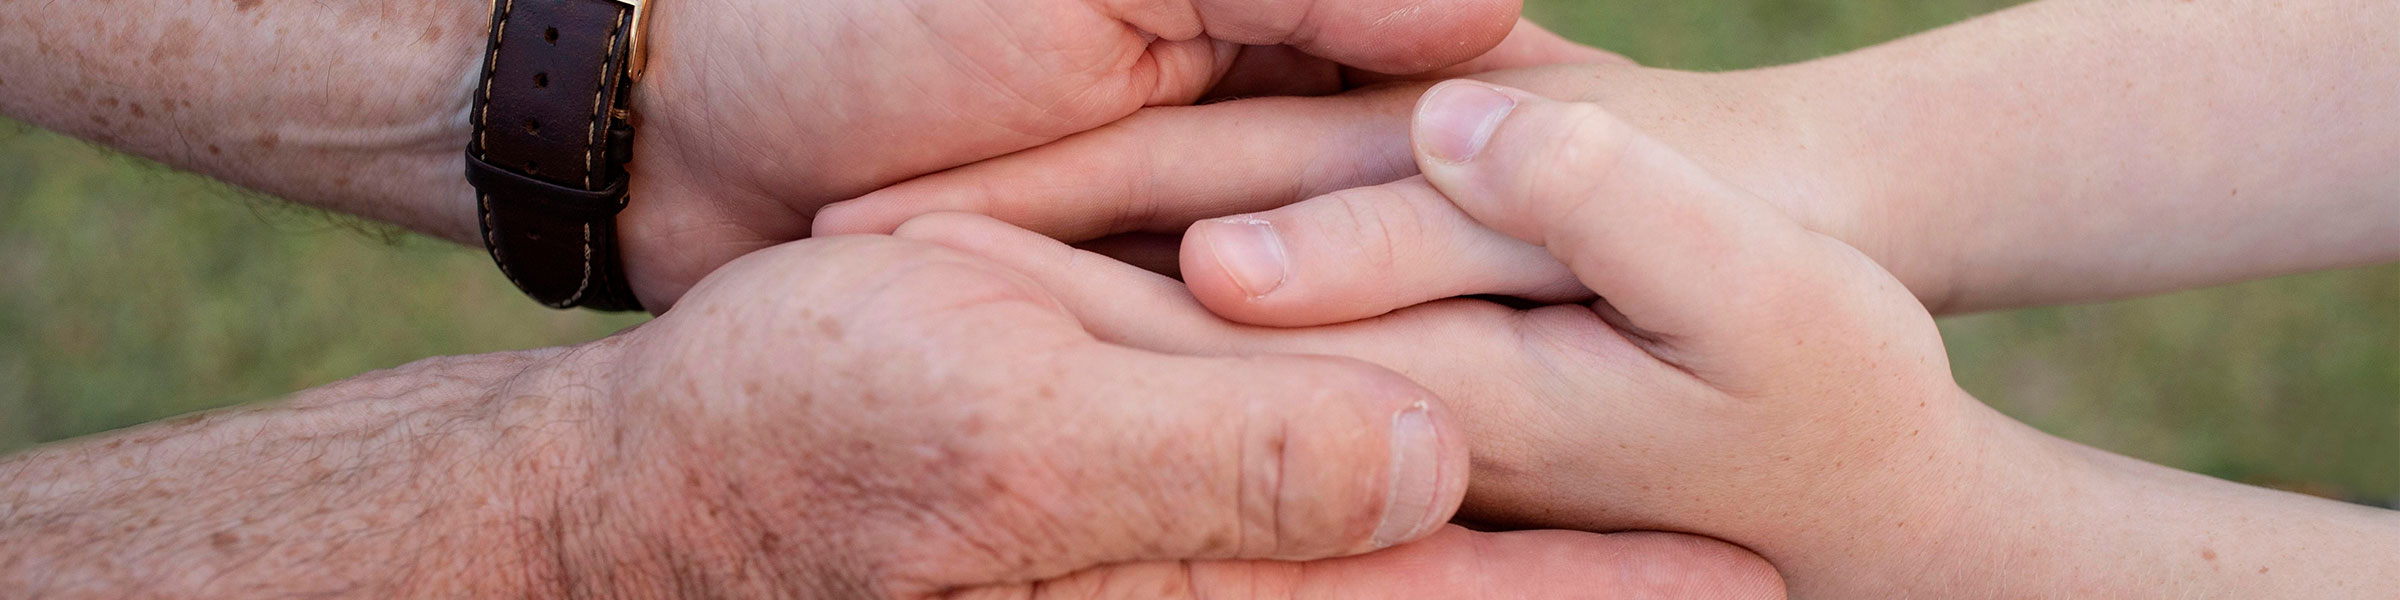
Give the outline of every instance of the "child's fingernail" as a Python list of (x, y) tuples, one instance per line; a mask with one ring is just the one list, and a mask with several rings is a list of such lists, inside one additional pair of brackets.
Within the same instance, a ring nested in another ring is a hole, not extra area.
[(1422, 149), (1434, 158), (1450, 162), (1467, 162), (1482, 150), (1500, 124), (1517, 104), (1515, 99), (1491, 87), (1475, 82), (1455, 81), (1436, 86), (1421, 102), (1416, 116), (1415, 133)]
[(1271, 223), (1263, 219), (1237, 216), (1211, 221), (1213, 231), (1206, 232), (1212, 255), (1242, 291), (1252, 299), (1261, 298), (1284, 283), (1288, 266), (1288, 258), (1278, 234)]

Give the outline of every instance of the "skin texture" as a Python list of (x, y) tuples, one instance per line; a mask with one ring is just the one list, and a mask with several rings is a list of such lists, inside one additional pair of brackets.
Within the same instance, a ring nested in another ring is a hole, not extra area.
[[(1194, 103), (1225, 79), (1229, 93), (1328, 93), (1402, 73), (1617, 59), (1519, 23), (1512, 0), (1097, 0), (845, 1), (669, 0), (654, 12), (648, 71), (632, 99), (639, 126), (628, 209), (619, 219), (627, 272), (646, 307), (662, 312), (708, 271), (742, 254), (806, 236), (817, 207), (906, 179), (1027, 148), (1112, 122), (1145, 106)], [(408, 4), (266, 0), (222, 2), (1, 0), (0, 113), (284, 198), (378, 219), (464, 243), (479, 240), (461, 155), (471, 131), (467, 114), (489, 27), (490, 5), (468, 0)]]
[[(1991, 412), (1953, 386), (1927, 313), (2094, 300), (2400, 258), (2400, 183), (2385, 166), (2400, 156), (2392, 125), (2400, 69), (2335, 56), (2400, 56), (2390, 37), (2355, 17), (2392, 8), (2363, 2), (2101, 3), (2062, 0), (2035, 4), (1852, 55), (1761, 71), (1706, 76), (1626, 68), (1557, 67), (1477, 76), (1524, 85), (1506, 122), (1490, 129), (1432, 118), (1415, 88), (1159, 109), (1052, 146), (918, 180), (821, 211), (819, 233), (889, 230), (980, 252), (1018, 267), (1066, 296), (1104, 340), (1195, 353), (1299, 352), (1362, 357), (1422, 381), (1466, 414), (1477, 472), (1464, 514), (1497, 522), (1598, 529), (1641, 527), (1703, 532), (1755, 549), (1782, 569), (1797, 597), (2376, 597), (2400, 571), (2400, 518), (2390, 512), (2251, 488), (2133, 461), (2044, 436)], [(1181, 230), (1178, 283), (979, 218), (924, 212), (976, 211), (1064, 240)], [(1591, 303), (1518, 310), (1452, 296), (1480, 293)], [(1160, 138), (1230, 159), (1203, 166), (1156, 159)], [(1430, 157), (1464, 132), (1491, 135), (1480, 158)]]
[[(2400, 95), (2400, 62), (2355, 60), (2356, 56), (2400, 56), (2400, 43), (2381, 30), (2397, 9), (2387, 2), (2182, 2), (2041, 1), (1918, 36), (1828, 59), (1755, 71), (1705, 74), (1622, 67), (1557, 66), (1474, 75), (1551, 97), (1598, 103), (1806, 225), (1851, 244), (1885, 266), (1937, 314), (2112, 299), (2291, 273), (2400, 260), (2399, 174), (2386, 167), (2400, 158), (2400, 105), (2375, 100)], [(821, 211), (818, 233), (887, 232), (914, 215), (949, 210), (983, 213), (1073, 242), (1129, 231), (1181, 234), (1196, 220), (1266, 221), (1284, 244), (1287, 277), (1272, 291), (1194, 288), (1211, 310), (1246, 323), (1291, 326), (1343, 322), (1450, 296), (1496, 293), (1544, 301), (1587, 300), (1591, 293), (1539, 248), (1479, 228), (1418, 179), (1405, 131), (1409, 110), (1425, 85), (1323, 98), (1281, 98), (1146, 110), (1121, 123), (1031, 151), (901, 184)], [(1216, 161), (1171, 160), (1191, 153), (1224, 157)], [(1210, 223), (1190, 231), (1204, 237), (1225, 229)]]
[[(1606, 301), (1518, 310), (1470, 299), (1435, 302), (1352, 323), (1298, 330), (1242, 326), (1213, 317), (1176, 282), (975, 214), (943, 213), (910, 220), (898, 234), (970, 250), (1013, 265), (1055, 291), (1104, 340), (1177, 352), (1232, 355), (1283, 352), (1354, 356), (1391, 367), (1426, 385), (1457, 408), (1474, 449), (1475, 478), (1463, 514), (1478, 521), (1595, 530), (1638, 528), (1697, 532), (1740, 544), (1773, 561), (1796, 597), (2370, 598), (2385, 594), (2400, 565), (2400, 513), (2233, 484), (2113, 456), (2041, 434), (1988, 409), (1954, 386), (1931, 315), (1905, 286), (1863, 253), (1788, 216), (1592, 103), (1566, 103), (1479, 83), (1450, 83), (1431, 92), (1417, 115), (1415, 154), (1428, 182), (1459, 211), (1496, 234), (1543, 248)], [(1459, 120), (1455, 93), (1498, 99), (1505, 116)], [(1185, 275), (1195, 290), (1228, 285), (1226, 270), (1199, 271), (1188, 245)]]
[[(1201, 360), (1143, 353), (1093, 342), (1023, 281), (929, 245), (851, 239), (768, 252), (695, 307), (607, 341), (565, 350), (432, 360), (306, 393), (284, 404), (220, 413), (28, 451), (0, 462), (0, 587), (48, 597), (355, 595), (371, 596), (1250, 597), (1779, 597), (1781, 584), (1754, 554), (1688, 535), (1434, 531), (1461, 493), (1464, 449), (1455, 433), (1386, 439), (1412, 410), (1447, 432), (1438, 402), (1390, 373), (1334, 359)], [(1513, 23), (1512, 2), (738, 2), (697, 0), (658, 11), (648, 79), (636, 89), (642, 127), (633, 211), (623, 217), (632, 272), (650, 306), (663, 309), (720, 262), (804, 234), (816, 205), (909, 177), (1055, 139), (1149, 106), (1227, 95), (1327, 93), (1395, 77), (1338, 65), (1441, 74), (1568, 60), (1622, 60)], [(0, 0), (0, 113), (263, 191), (464, 241), (475, 236), (458, 157), (490, 7), (478, 1), (417, 4)], [(1375, 555), (1305, 563), (1269, 561), (1354, 554), (1432, 533), (1426, 541)]]
[[(1396, 374), (1349, 359), (1291, 356), (1205, 357), (1148, 352), (1095, 340), (1049, 292), (995, 264), (930, 244), (855, 235), (788, 245), (746, 257), (703, 283), (683, 309), (606, 340), (572, 348), (430, 360), (304, 393), (281, 404), (207, 414), (46, 447), (0, 461), (0, 590), (58, 598), (354, 596), (385, 597), (1262, 598), (1548, 597), (1749, 599), (1781, 597), (1781, 583), (1761, 559), (1726, 543), (1679, 534), (1476, 533), (1443, 524), (1466, 487), (1467, 444), (1441, 400)], [(1419, 538), (1390, 552), (1354, 555)]]

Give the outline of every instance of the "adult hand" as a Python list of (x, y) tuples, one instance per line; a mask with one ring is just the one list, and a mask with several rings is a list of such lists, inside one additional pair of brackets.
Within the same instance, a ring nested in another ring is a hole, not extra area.
[(662, 310), (707, 271), (743, 253), (808, 235), (816, 208), (906, 179), (1032, 147), (1113, 122), (1145, 106), (1184, 104), (1215, 94), (1327, 93), (1391, 77), (1341, 67), (1410, 74), (1443, 67), (1482, 69), (1560, 62), (1613, 60), (1615, 56), (1573, 44), (1516, 19), (1514, 0), (1327, 0), (1320, 2), (1141, 0), (1012, 0), (1004, 2), (765, 2), (714, 0), (659, 9), (650, 73), (636, 99), (646, 121), (637, 145), (632, 207), (621, 217), (628, 273), (646, 305)]
[[(694, 547), (656, 549), (632, 563), (662, 566), (693, 557), (729, 588), (773, 593), (776, 583), (813, 580), (835, 596), (1070, 597), (1107, 596), (1417, 597), (1665, 594), (1676, 597), (1757, 597), (1776, 591), (1766, 569), (1724, 545), (1682, 536), (1445, 533), (1416, 548), (1310, 566), (1268, 562), (1203, 562), (1207, 559), (1304, 560), (1355, 554), (1425, 537), (1445, 523), (1467, 484), (1465, 441), (1438, 400), (1395, 374), (1351, 360), (1287, 356), (1212, 359), (1166, 355), (1100, 342), (1033, 281), (953, 250), (883, 238), (846, 237), (807, 242), (736, 261), (696, 290), (686, 306), (589, 353), (570, 368), (580, 373), (617, 373), (615, 392), (590, 399), (605, 415), (593, 439), (613, 441), (582, 488), (609, 491), (591, 506), (628, 517), (616, 539), (687, 539)], [(602, 546), (595, 556), (641, 549)]]
[[(647, 75), (632, 94), (639, 121), (628, 210), (619, 217), (627, 273), (647, 307), (663, 311), (706, 272), (743, 253), (806, 236), (817, 207), (913, 177), (1027, 148), (1118, 120), (1142, 107), (1235, 95), (1327, 93), (1438, 67), (1435, 74), (1548, 62), (1621, 60), (1519, 23), (1515, 0), (1127, 0), (797, 0), (675, 0), (653, 11)], [(243, 2), (232, 7), (165, 0), (124, 0), (106, 5), (0, 2), (0, 21), (17, 27), (0, 39), (0, 113), (289, 199), (364, 216), (479, 245), (475, 198), (460, 172), (493, 14), (483, 3), (435, 3), (395, 12), (378, 5)], [(121, 24), (115, 36), (86, 35), (95, 21)]]
[(745, 257), (705, 281), (683, 308), (603, 342), (526, 356), (436, 359), (306, 393), (289, 404), (191, 418), (34, 451), (0, 462), (0, 585), (40, 595), (125, 598), (153, 588), (232, 598), (345, 592), (378, 596), (578, 596), (890, 598), (1267, 598), (1408, 597), (1777, 598), (1780, 584), (1762, 560), (1725, 543), (1678, 534), (1478, 533), (1444, 525), (1467, 485), (1466, 441), (1439, 400), (1396, 374), (1349, 359), (1291, 356), (1212, 358), (1161, 354), (1099, 342), (1033, 281), (953, 250), (880, 236), (806, 241)]
[[(1603, 300), (1520, 311), (1477, 300), (1440, 301), (1357, 322), (1303, 330), (1232, 325), (1211, 315), (1178, 283), (979, 216), (942, 213), (909, 221), (898, 232), (995, 257), (1044, 282), (1104, 340), (1177, 352), (1234, 354), (1280, 352), (1354, 356), (1393, 368), (1430, 387), (1456, 408), (1475, 450), (1475, 482), (1463, 514), (1493, 522), (1603, 530), (1664, 529), (1713, 535), (1757, 551), (1781, 569), (1796, 597), (2358, 595), (2354, 581), (2387, 579), (2400, 565), (2387, 557), (2400, 522), (2392, 513), (2229, 484), (2101, 453), (2040, 434), (1993, 412), (1954, 386), (1931, 316), (1901, 283), (1859, 251), (1813, 230), (1592, 104), (1558, 102), (1486, 83), (1452, 82), (1434, 89), (1416, 112), (1413, 147), (1425, 180), (1461, 221), (1542, 250)], [(1194, 292), (1224, 296), (1240, 294), (1256, 258), (1275, 255), (1273, 231), (1205, 223), (1184, 239), (1181, 271)], [(1374, 259), (1379, 247), (1315, 247), (1324, 268)]]

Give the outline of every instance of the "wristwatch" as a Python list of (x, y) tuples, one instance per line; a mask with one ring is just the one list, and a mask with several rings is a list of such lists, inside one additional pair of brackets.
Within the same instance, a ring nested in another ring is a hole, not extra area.
[(479, 225), (486, 249), (508, 279), (532, 298), (552, 307), (624, 311), (642, 310), (626, 280), (618, 249), (616, 216), (627, 206), (627, 169), (635, 133), (629, 108), (631, 84), (643, 74), (647, 12), (656, 0), (494, 0), (491, 35), (470, 113), (473, 134), (466, 151), (466, 177), (476, 191)]

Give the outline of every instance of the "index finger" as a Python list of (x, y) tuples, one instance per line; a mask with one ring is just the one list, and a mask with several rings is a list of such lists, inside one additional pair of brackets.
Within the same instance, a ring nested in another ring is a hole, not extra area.
[(815, 236), (891, 232), (912, 217), (939, 212), (968, 212), (984, 214), (1057, 239), (1079, 241), (1125, 232), (1179, 233), (1195, 220), (1268, 209), (1340, 189), (1390, 182), (1416, 173), (1408, 145), (1407, 115), (1426, 85), (1386, 88), (1323, 98), (1261, 98), (1198, 106), (1149, 108), (1117, 123), (1018, 153), (918, 178), (820, 209), (814, 221)]

